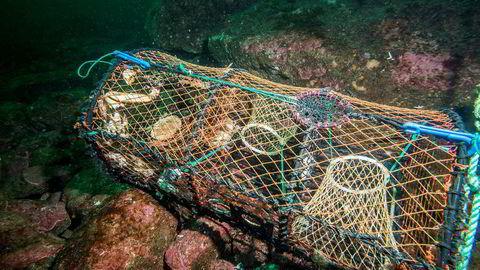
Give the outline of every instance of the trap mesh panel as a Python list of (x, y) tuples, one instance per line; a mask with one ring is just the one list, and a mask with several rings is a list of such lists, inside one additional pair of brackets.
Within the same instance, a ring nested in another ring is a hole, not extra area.
[(100, 88), (95, 91), (81, 124), (86, 136), (110, 170), (130, 182), (154, 191), (172, 195), (193, 206), (209, 210), (218, 216), (258, 230), (272, 225), (271, 237), (311, 254), (317, 253), (342, 266), (357, 269), (372, 269), (401, 264), (405, 267), (416, 268), (453, 263), (457, 243), (451, 234), (445, 240), (444, 227), (457, 225), (456, 214), (446, 222), (447, 205), (451, 204), (448, 195), (457, 178), (451, 177), (456, 165), (456, 145), (433, 137), (408, 135), (399, 128), (398, 123), (415, 122), (451, 130), (455, 124), (447, 114), (437, 111), (415, 110), (382, 105), (346, 96), (327, 89), (309, 89), (276, 84), (240, 70), (203, 67), (185, 62), (159, 51), (145, 50), (136, 52), (134, 56), (154, 64), (154, 68), (142, 69), (131, 62), (118, 62), (106, 76)]

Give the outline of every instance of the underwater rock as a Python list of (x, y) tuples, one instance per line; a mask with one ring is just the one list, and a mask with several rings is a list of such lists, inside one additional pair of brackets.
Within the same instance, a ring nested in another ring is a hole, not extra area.
[(3, 247), (3, 249), (8, 250), (14, 247), (18, 246), (22, 246), (29, 242), (29, 239), (34, 239), (37, 235), (41, 234), (30, 222), (28, 218), (25, 214), (2, 211), (0, 214), (0, 247)]
[(105, 194), (101, 194), (93, 195), (86, 193), (80, 191), (80, 190), (72, 188), (65, 188), (63, 195), (63, 200), (66, 201), (66, 207), (68, 211), (72, 216), (72, 218), (82, 218), (88, 215), (93, 211), (102, 207), (111, 195)]
[(68, 241), (66, 247), (58, 256), (54, 269), (163, 269), (163, 252), (173, 240), (176, 234), (177, 222), (174, 216), (161, 206), (149, 195), (139, 190), (131, 189), (112, 197), (99, 212), (94, 213), (76, 230)]
[(190, 0), (176, 0), (174, 1), (162, 1), (151, 10), (147, 18), (146, 29), (153, 39), (154, 45), (165, 49), (182, 50), (192, 53), (202, 53), (209, 36), (220, 31), (224, 26), (228, 25), (228, 15), (236, 12), (248, 6), (255, 1), (251, 0), (223, 1), (218, 1), (214, 0), (204, 1), (200, 5), (198, 1)]
[[(179, 269), (235, 269), (234, 265), (227, 261), (216, 259), (220, 257), (226, 257), (233, 258), (235, 262), (239, 262), (247, 269), (252, 269), (267, 262), (269, 257), (268, 254), (270, 250), (266, 241), (257, 238), (245, 233), (240, 229), (232, 227), (228, 223), (221, 222), (208, 218), (199, 218), (195, 223), (188, 228), (181, 231), (165, 253), (165, 262), (170, 269), (174, 270)], [(285, 266), (288, 269), (314, 269), (312, 262), (287, 252), (275, 253), (271, 256), (275, 262)]]
[[(348, 69), (355, 63), (363, 66), (366, 60), (355, 48), (351, 48), (348, 44), (359, 43), (364, 39), (356, 30), (361, 27), (356, 19), (354, 25), (344, 25), (349, 21), (342, 21), (341, 25), (336, 19), (346, 16), (359, 16), (356, 9), (348, 4), (340, 9), (323, 1), (312, 1), (308, 2), (290, 1), (279, 3), (259, 1), (253, 7), (240, 12), (230, 18), (230, 23), (218, 34), (210, 36), (208, 40), (208, 50), (220, 64), (226, 66), (233, 63), (233, 67), (238, 67), (257, 72), (263, 77), (277, 82), (300, 86), (346, 88), (354, 75)], [(371, 57), (376, 56), (376, 51), (367, 47), (361, 49), (369, 52)]]
[[(230, 17), (230, 22), (217, 34), (209, 36), (208, 49), (220, 65), (242, 68), (273, 81), (298, 86), (321, 87), (331, 87), (335, 90), (374, 102), (410, 108), (421, 106), (430, 109), (438, 109), (451, 106), (468, 107), (471, 95), (470, 90), (477, 77), (473, 76), (476, 72), (471, 66), (479, 63), (478, 57), (472, 53), (474, 45), (465, 45), (468, 39), (461, 39), (459, 33), (472, 31), (462, 25), (448, 30), (440, 26), (464, 20), (462, 11), (472, 7), (458, 4), (454, 9), (449, 4), (443, 7), (427, 2), (418, 5), (423, 12), (411, 12), (411, 8), (399, 1), (391, 4), (392, 13), (382, 10), (382, 5), (357, 6), (353, 0), (342, 4), (342, 9), (334, 4), (328, 4), (324, 1), (286, 1), (274, 4), (270, 1), (259, 1), (251, 8), (241, 11)], [(423, 24), (426, 20), (431, 19), (432, 12), (436, 14), (450, 14), (441, 18), (435, 18), (435, 23)], [(440, 91), (448, 88), (456, 93), (452, 100), (452, 92)], [(454, 58), (450, 48), (458, 48)], [(422, 95), (418, 95), (418, 91), (423, 91)]]
[(192, 228), (186, 229), (180, 232), (177, 236), (174, 243), (169, 247), (165, 253), (165, 261), (169, 268), (173, 270), (188, 269), (205, 269), (209, 265), (226, 250), (231, 250), (231, 240), (228, 231), (231, 227), (225, 223), (221, 223), (207, 218), (201, 218), (197, 220)]
[(453, 70), (449, 70), (449, 64), (453, 61), (452, 57), (446, 54), (441, 55), (421, 54), (407, 52), (399, 57), (399, 62), (392, 71), (392, 78), (398, 85), (405, 86), (410, 86), (417, 89), (446, 91), (450, 86), (450, 82), (453, 78)]
[(225, 270), (233, 270), (237, 269), (235, 265), (228, 261), (227, 261), (219, 259), (212, 261), (209, 265), (209, 270), (216, 270), (220, 269)]
[(44, 167), (40, 166), (29, 166), (27, 158), (17, 158), (6, 163), (5, 178), (1, 184), (1, 190), (10, 198), (19, 199), (34, 195), (40, 195), (47, 191), (49, 187), (48, 183), (49, 179), (44, 173)]
[(229, 232), (234, 236), (233, 243), (233, 253), (235, 256), (235, 261), (241, 262), (246, 268), (253, 268), (258, 265), (266, 262), (268, 257), (268, 246), (266, 242), (250, 235), (246, 234), (238, 229), (233, 230), (235, 231)]
[[(234, 261), (242, 264), (247, 269), (252, 269), (266, 263), (274, 263), (282, 266), (282, 269), (319, 269), (313, 263), (312, 261), (298, 255), (285, 251), (271, 250), (267, 242), (254, 236), (248, 234), (237, 228), (232, 228), (229, 232), (232, 238), (232, 253), (234, 256)], [(268, 252), (272, 252), (270, 257)]]
[(20, 200), (13, 200), (5, 204), (5, 211), (15, 213), (23, 214), (36, 229), (41, 232), (50, 232), (57, 235), (62, 233), (70, 226), (71, 222), (70, 218), (65, 208), (65, 204), (62, 202), (51, 203), (48, 201)]
[(23, 269), (28, 267), (28, 269), (50, 269), (56, 254), (63, 248), (64, 240), (49, 234), (43, 234), (42, 237), (37, 237), (35, 243), (4, 253), (0, 255), (0, 269)]
[(52, 204), (60, 202), (60, 201), (62, 197), (62, 193), (61, 192), (57, 192), (51, 193), (47, 192), (41, 195), (43, 196), (40, 197), (40, 201), (46, 201), (52, 203)]
[(66, 206), (73, 219), (82, 218), (90, 214), (92, 211), (97, 210), (103, 206), (106, 200), (106, 199), (127, 189), (131, 188), (130, 186), (116, 182), (106, 175), (104, 171), (94, 163), (88, 165), (74, 176), (66, 185), (63, 191), (63, 201), (65, 201), (67, 206)]
[(274, 31), (267, 34), (263, 33), (249, 36), (237, 36), (219, 35), (211, 37), (208, 44), (209, 48), (216, 60), (225, 65), (233, 62), (242, 67), (251, 70), (255, 70), (265, 77), (278, 82), (300, 85), (305, 85), (312, 80), (315, 80), (314, 86), (329, 86), (334, 87), (336, 83), (331, 79), (331, 71), (334, 69), (331, 63), (341, 61), (341, 57), (336, 50), (326, 43), (325, 39), (307, 34), (293, 31)]
[(55, 256), (64, 245), (64, 240), (52, 234), (39, 231), (26, 215), (21, 213), (5, 212), (0, 212), (0, 269), (18, 269), (28, 267), (31, 269), (48, 269), (52, 262)]
[[(292, 253), (287, 252), (283, 252), (281, 253), (277, 253), (273, 260), (276, 264), (284, 266), (287, 269), (322, 269), (324, 268), (319, 268), (319, 265), (315, 264), (310, 260), (307, 260)], [(328, 269), (333, 269), (331, 268), (325, 268)]]
[[(75, 84), (70, 84), (63, 89), (65, 90), (44, 92), (35, 99), (30, 105), (27, 112), (30, 128), (36, 130), (48, 144), (62, 143), (66, 144), (64, 133), (66, 132), (70, 132), (69, 128), (75, 123), (78, 112), (78, 108), (82, 107), (82, 102), (88, 95), (89, 90), (81, 87), (71, 87)], [(37, 95), (40, 91), (35, 91), (35, 95), (29, 95), (29, 98)], [(61, 87), (61, 85), (57, 85), (54, 87)]]
[(47, 191), (49, 186), (47, 177), (45, 176), (44, 171), (42, 166), (33, 166), (25, 169), (22, 174), (23, 178), (24, 185), (22, 185), (24, 190), (28, 190), (28, 194), (31, 195), (41, 194)]

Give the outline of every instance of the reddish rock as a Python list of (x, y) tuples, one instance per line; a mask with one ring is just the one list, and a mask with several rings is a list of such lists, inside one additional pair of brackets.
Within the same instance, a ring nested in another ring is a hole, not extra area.
[(165, 254), (165, 261), (169, 268), (173, 270), (186, 269), (203, 269), (210, 265), (215, 258), (219, 257), (225, 250), (229, 251), (231, 249), (230, 244), (231, 240), (229, 234), (230, 227), (226, 223), (222, 223), (206, 218), (199, 218), (193, 228), (181, 231), (177, 236), (174, 243), (169, 247)]
[(241, 262), (245, 267), (250, 268), (254, 268), (254, 267), (264, 263), (267, 261), (268, 253), (268, 246), (266, 242), (245, 233), (238, 229), (236, 229), (230, 233), (232, 233), (233, 241), (233, 253), (235, 257), (235, 261)]
[(57, 237), (52, 234), (39, 231), (37, 227), (33, 225), (25, 214), (9, 212), (0, 212), (0, 269), (19, 269), (27, 267), (40, 266), (34, 269), (48, 269), (54, 257), (64, 245), (64, 240)]
[[(169, 247), (165, 254), (165, 261), (168, 267), (173, 270), (180, 269), (235, 269), (234, 265), (227, 261), (216, 259), (220, 257), (225, 258), (230, 258), (234, 261), (242, 264), (245, 269), (252, 269), (268, 262), (269, 245), (265, 241), (250, 235), (225, 223), (216, 221), (208, 218), (200, 218), (191, 227), (180, 232), (177, 236), (174, 243)], [(271, 256), (274, 260), (271, 262), (287, 267), (289, 267), (284, 269), (315, 269), (313, 263), (291, 253), (285, 252), (281, 253), (276, 253)]]
[(28, 241), (36, 237), (39, 233), (24, 214), (8, 212), (0, 212), (0, 247), (4, 247), (4, 249), (10, 249), (28, 244)]
[(246, 53), (255, 54), (264, 54), (277, 65), (284, 65), (288, 64), (289, 56), (294, 53), (303, 52), (310, 52), (321, 49), (324, 43), (321, 39), (310, 37), (292, 32), (288, 33), (285, 33), (269, 36), (265, 39), (260, 40), (260, 39), (252, 37), (248, 38), (243, 42), (242, 47)]
[(450, 81), (452, 78), (453, 71), (449, 70), (449, 66), (452, 61), (451, 57), (448, 55), (414, 54), (416, 53), (407, 52), (399, 57), (399, 62), (396, 67), (392, 71), (392, 77), (395, 82), (401, 86), (410, 86), (418, 89), (433, 90), (439, 90), (443, 91), (448, 89), (450, 86)]
[(45, 232), (50, 232), (54, 234), (59, 234), (66, 230), (70, 226), (71, 222), (70, 218), (65, 208), (65, 204), (62, 202), (51, 203), (47, 201), (21, 200), (14, 200), (7, 203), (6, 202), (5, 211), (23, 214), (38, 231)]
[(218, 269), (225, 270), (235, 270), (236, 268), (236, 266), (230, 262), (229, 261), (221, 260), (213, 260), (209, 265), (209, 270), (220, 270)]
[(61, 253), (56, 261), (55, 269), (163, 269), (163, 253), (173, 240), (176, 234), (177, 221), (174, 216), (161, 206), (150, 195), (138, 190), (128, 190), (111, 198), (102, 209), (89, 218), (83, 225), (76, 230), (69, 240), (67, 247)]
[(51, 234), (42, 234), (37, 237), (35, 242), (23, 247), (18, 248), (0, 254), (0, 269), (22, 269), (28, 267), (32, 268), (34, 266), (42, 266), (41, 269), (48, 269), (52, 263), (55, 256), (64, 246), (64, 240)]
[[(306, 84), (314, 80), (316, 85), (326, 86), (330, 86), (334, 87), (337, 83), (331, 75), (331, 65), (335, 60), (340, 63), (341, 59), (335, 50), (326, 44), (324, 39), (306, 34), (293, 31), (274, 31), (267, 34), (264, 33), (244, 38), (240, 37), (237, 39), (226, 39), (212, 38), (209, 43), (209, 47), (215, 58), (225, 64), (232, 59), (241, 64), (242, 67), (259, 72), (262, 76), (271, 80), (292, 84)], [(226, 52), (222, 49), (227, 47), (230, 49)]]
[[(266, 263), (274, 263), (283, 267), (280, 269), (316, 269), (316, 268), (312, 261), (306, 259), (293, 254), (289, 252), (277, 252), (273, 250), (271, 256), (268, 256), (269, 250), (268, 243), (264, 240), (252, 236), (241, 231), (240, 229), (233, 228), (229, 231), (232, 238), (234, 261), (242, 264), (245, 269), (253, 269)], [(268, 257), (273, 258), (270, 262)]]

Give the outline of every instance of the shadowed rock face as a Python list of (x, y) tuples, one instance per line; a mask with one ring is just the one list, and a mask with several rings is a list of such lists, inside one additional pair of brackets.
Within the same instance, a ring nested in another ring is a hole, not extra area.
[(55, 268), (60, 269), (123, 269), (127, 268), (138, 269), (163, 269), (163, 252), (173, 240), (176, 234), (177, 220), (167, 211), (148, 195), (138, 190), (129, 190), (114, 197), (97, 213), (78, 229), (74, 233), (66, 248), (59, 256)]
[(234, 266), (229, 261), (216, 260), (219, 258), (231, 256), (232, 246), (232, 239), (230, 233), (234, 230), (231, 226), (224, 222), (217, 221), (207, 218), (202, 217), (195, 221), (192, 226), (187, 229), (181, 231), (177, 236), (175, 240), (165, 253), (165, 261), (169, 268), (173, 270), (188, 269), (234, 269)]
[(380, 3), (376, 1), (263, 1), (240, 1), (237, 7), (229, 1), (208, 1), (203, 6), (191, 1), (185, 0), (176, 5), (177, 1), (163, 1), (162, 5), (152, 10), (146, 27), (155, 41), (156, 46), (199, 54), (208, 53), (223, 66), (233, 63), (233, 67), (240, 67), (270, 80), (292, 85), (315, 87), (331, 87), (338, 91), (374, 102), (403, 107), (421, 107), (427, 109), (438, 109), (451, 106), (470, 107), (471, 90), (480, 76), (480, 64), (479, 51), (475, 47), (479, 37), (471, 27), (480, 20), (471, 14), (472, 4), (455, 4), (445, 1), (418, 3), (414, 1), (400, 1), (389, 3)]
[(165, 262), (169, 269), (175, 270), (188, 269), (236, 269), (232, 262), (240, 264), (247, 269), (252, 269), (268, 263), (273, 263), (281, 265), (287, 269), (314, 269), (313, 263), (291, 253), (285, 252), (272, 252), (270, 260), (268, 254), (272, 251), (266, 241), (254, 237), (243, 232), (238, 228), (233, 227), (227, 223), (205, 217), (201, 217), (193, 222), (176, 236), (175, 240), (165, 252)]
[(229, 24), (228, 17), (229, 15), (248, 6), (255, 1), (251, 0), (232, 1), (216, 0), (203, 1), (201, 2), (189, 0), (182, 0), (180, 1), (162, 1), (154, 8), (150, 12), (146, 25), (146, 30), (153, 39), (155, 45), (165, 49), (182, 50), (191, 53), (201, 53), (205, 48), (206, 41), (211, 34), (220, 31)]

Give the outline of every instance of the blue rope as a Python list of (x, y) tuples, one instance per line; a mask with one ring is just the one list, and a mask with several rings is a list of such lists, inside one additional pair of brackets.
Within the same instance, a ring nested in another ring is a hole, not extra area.
[[(92, 60), (86, 61), (80, 65), (78, 69), (77, 70), (77, 75), (83, 79), (89, 76), (90, 73), (93, 67), (99, 63), (105, 63), (103, 64), (113, 65), (113, 63), (105, 61), (102, 60), (105, 58), (111, 56), (115, 53), (113, 52), (104, 55), (96, 60)], [(86, 73), (85, 74), (81, 74), (81, 70), (86, 64), (90, 64), (91, 62), (91, 64)]]
[(476, 239), (475, 239), (479, 221), (480, 215), (480, 182), (478, 177), (476, 173), (478, 166), (479, 158), (479, 154), (477, 151), (470, 160), (470, 165), (468, 171), (468, 181), (465, 187), (465, 193), (468, 195), (473, 194), (472, 208), (470, 215), (468, 219), (467, 228), (466, 232), (462, 232), (461, 236), (462, 244), (459, 249), (461, 257), (457, 263), (457, 269), (462, 270), (468, 269), (469, 262)]
[(478, 165), (480, 156), (480, 150), (479, 145), (480, 134), (476, 133), (472, 140), (468, 155), (474, 155), (470, 157), (470, 162), (468, 172), (467, 184), (464, 189), (467, 197), (473, 194), (471, 212), (468, 218), (467, 229), (466, 231), (461, 233), (462, 244), (459, 248), (460, 258), (457, 262), (456, 269), (463, 270), (468, 269), (468, 266), (476, 240), (476, 233), (479, 225), (480, 215), (480, 179), (477, 174)]

